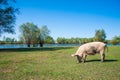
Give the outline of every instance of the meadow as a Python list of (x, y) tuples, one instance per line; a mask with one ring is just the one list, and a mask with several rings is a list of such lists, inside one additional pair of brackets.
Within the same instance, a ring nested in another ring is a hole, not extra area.
[(28, 48), (10, 49), (0, 49), (0, 80), (120, 80), (120, 47), (118, 46), (109, 46), (108, 49), (109, 49), (107, 54), (106, 52), (106, 58), (105, 62), (101, 62), (100, 60), (100, 56), (99, 54), (92, 56), (87, 56), (87, 62), (85, 63), (77, 63), (76, 58), (72, 57), (71, 58), (71, 54), (75, 53), (78, 48), (79, 47), (54, 47), (36, 48)]

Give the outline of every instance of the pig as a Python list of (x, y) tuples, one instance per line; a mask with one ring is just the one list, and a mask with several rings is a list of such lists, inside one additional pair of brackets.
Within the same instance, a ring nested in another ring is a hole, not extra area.
[(94, 54), (99, 53), (101, 56), (101, 62), (104, 62), (105, 58), (105, 50), (107, 47), (106, 43), (102, 42), (91, 42), (84, 44), (79, 47), (75, 54), (73, 54), (70, 56), (75, 57), (76, 55), (78, 63), (83, 62), (83, 64), (86, 60), (87, 55), (96, 55)]

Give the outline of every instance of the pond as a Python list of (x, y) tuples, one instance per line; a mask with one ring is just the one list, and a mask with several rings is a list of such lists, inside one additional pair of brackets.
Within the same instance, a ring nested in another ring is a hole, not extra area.
[[(0, 44), (0, 49), (11, 48), (27, 48), (27, 45), (25, 44)], [(44, 47), (60, 47), (61, 46), (66, 47), (69, 46), (67, 47), (72, 46), (80, 46), (80, 44), (44, 44)], [(35, 46), (38, 47), (39, 47), (39, 45)], [(31, 46), (32, 48), (32, 45)]]
[[(11, 48), (27, 48), (27, 45), (25, 44), (0, 44), (0, 49)], [(69, 47), (72, 46), (70, 47), (76, 46), (80, 46), (82, 44), (44, 44), (44, 47)], [(112, 46), (112, 44), (107, 44), (108, 46)], [(35, 47), (39, 48), (39, 45), (38, 45)], [(120, 46), (120, 44), (119, 44), (115, 46)], [(32, 48), (32, 45), (31, 46)]]

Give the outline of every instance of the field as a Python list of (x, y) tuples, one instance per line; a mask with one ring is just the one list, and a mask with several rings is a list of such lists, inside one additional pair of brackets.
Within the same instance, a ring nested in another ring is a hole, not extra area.
[(118, 46), (111, 46), (111, 48), (110, 46), (107, 54), (106, 52), (106, 58), (105, 62), (100, 62), (100, 56), (99, 54), (92, 56), (87, 56), (87, 62), (85, 63), (79, 63), (79, 65), (76, 61), (76, 58), (71, 57), (71, 54), (75, 53), (78, 47), (55, 47), (39, 48), (35, 48), (17, 49), (8, 49), (0, 50), (0, 80), (120, 80), (120, 47)]

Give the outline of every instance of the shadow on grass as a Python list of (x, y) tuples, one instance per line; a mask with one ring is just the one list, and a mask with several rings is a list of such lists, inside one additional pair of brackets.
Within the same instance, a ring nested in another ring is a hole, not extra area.
[[(103, 62), (115, 62), (119, 60), (112, 59), (108, 59)], [(101, 60), (96, 59), (94, 60), (88, 60), (85, 62), (101, 62)]]
[(50, 51), (60, 50), (64, 49), (62, 50), (66, 49), (70, 49), (74, 47), (44, 47), (42, 48), (12, 48), (0, 49), (0, 52), (21, 52), (34, 51)]

